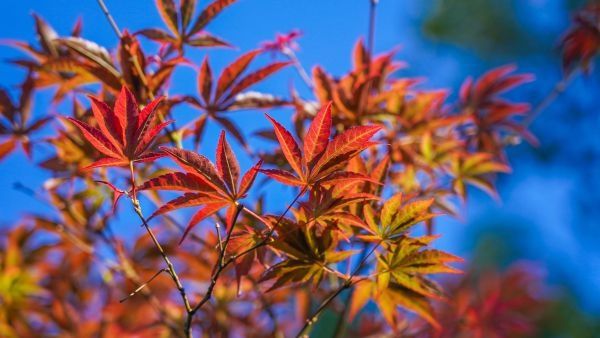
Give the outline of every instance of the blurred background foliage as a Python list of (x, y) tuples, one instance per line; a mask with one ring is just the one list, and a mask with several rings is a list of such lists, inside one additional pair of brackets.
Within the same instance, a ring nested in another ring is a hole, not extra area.
[[(600, 331), (599, 298), (595, 291), (599, 288), (600, 190), (600, 151), (599, 122), (600, 102), (596, 94), (600, 88), (598, 69), (586, 76), (579, 74), (565, 91), (534, 123), (532, 129), (541, 142), (539, 147), (515, 147), (509, 157), (515, 168), (513, 173), (500, 181), (500, 188), (505, 204), (500, 206), (484, 201), (468, 213), (478, 216), (465, 218), (474, 221), (468, 228), (464, 251), (469, 252), (475, 266), (482, 270), (494, 266), (505, 267), (518, 260), (527, 259), (542, 261), (547, 270), (553, 299), (541, 319), (539, 337), (596, 337)], [(557, 51), (557, 32), (565, 28), (566, 21), (574, 10), (590, 2), (578, 0), (555, 1), (535, 0), (437, 0), (431, 2), (420, 21), (423, 35), (433, 44), (442, 43), (473, 60), (471, 54), (483, 64), (514, 60), (536, 74), (537, 84), (528, 95), (541, 99), (559, 79)], [(537, 207), (539, 212), (529, 213)]]

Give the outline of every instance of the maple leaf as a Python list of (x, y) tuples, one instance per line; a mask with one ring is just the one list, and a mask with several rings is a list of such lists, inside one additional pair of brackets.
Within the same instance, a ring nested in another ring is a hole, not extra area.
[(589, 72), (592, 64), (592, 60), (598, 53), (600, 49), (600, 27), (597, 25), (600, 20), (600, 4), (589, 4), (575, 14), (573, 21), (573, 25), (561, 41), (563, 64), (563, 69), (568, 72), (572, 70), (575, 65), (579, 64), (585, 72)]
[(0, 135), (4, 140), (0, 141), (0, 160), (13, 151), (17, 144), (20, 144), (23, 150), (28, 157), (32, 157), (31, 150), (31, 143), (29, 139), (29, 135), (43, 127), (50, 118), (40, 118), (30, 123), (31, 108), (33, 99), (34, 89), (34, 79), (30, 72), (24, 81), (21, 85), (21, 93), (18, 102), (13, 102), (6, 90), (0, 88)]
[(149, 219), (168, 212), (182, 208), (202, 206), (190, 220), (180, 241), (182, 242), (195, 225), (204, 219), (227, 207), (227, 225), (231, 226), (236, 209), (240, 206), (237, 200), (244, 199), (255, 180), (262, 161), (257, 163), (240, 178), (240, 167), (237, 159), (226, 139), (225, 132), (222, 130), (216, 150), (216, 167), (208, 158), (194, 152), (176, 148), (160, 147), (162, 151), (177, 163), (185, 172), (168, 173), (151, 179), (139, 186), (137, 190), (166, 190), (183, 191), (183, 195), (163, 205), (151, 215)]
[(267, 115), (273, 125), (276, 137), (280, 145), (283, 154), (294, 173), (279, 169), (272, 169), (260, 170), (266, 175), (282, 183), (293, 186), (308, 187), (316, 184), (327, 185), (343, 178), (346, 181), (370, 181), (369, 177), (358, 173), (353, 173), (342, 170), (347, 164), (349, 160), (356, 156), (363, 150), (377, 143), (369, 141), (382, 127), (373, 125), (354, 127), (338, 135), (330, 141), (331, 125), (332, 121), (331, 114), (331, 102), (318, 112), (305, 135), (302, 152), (291, 133), (275, 120)]
[(479, 188), (487, 193), (491, 196), (497, 198), (497, 194), (492, 180), (497, 173), (508, 173), (512, 171), (507, 165), (499, 162), (494, 159), (492, 154), (482, 153), (477, 153), (473, 154), (455, 155), (450, 166), (450, 173), (453, 177), (452, 185), (454, 192), (463, 198), (466, 198), (466, 190), (465, 183), (468, 183)]
[(429, 236), (414, 238), (404, 236), (389, 248), (386, 253), (378, 256), (376, 280), (371, 282), (358, 285), (349, 306), (350, 318), (354, 317), (371, 298), (378, 306), (383, 316), (393, 328), (396, 324), (396, 308), (400, 306), (421, 316), (435, 327), (440, 327), (433, 315), (433, 310), (428, 299), (442, 299), (443, 295), (439, 286), (425, 276), (425, 275), (443, 273), (461, 273), (446, 263), (463, 262), (460, 258), (442, 251), (426, 248), (437, 237)]
[[(248, 275), (253, 266), (254, 262), (257, 258), (260, 263), (266, 263), (265, 255), (266, 251), (266, 246), (256, 246), (264, 240), (268, 233), (268, 229), (254, 224), (251, 226), (244, 224), (232, 233), (229, 243), (227, 247), (227, 252), (232, 256), (236, 255), (249, 249), (250, 248), (256, 247), (257, 248), (235, 260), (235, 269), (238, 286), (238, 290), (240, 288), (241, 278)], [(266, 224), (270, 224), (268, 218), (263, 222)]]
[(273, 242), (268, 245), (279, 254), (285, 254), (285, 259), (266, 270), (261, 278), (261, 282), (276, 279), (269, 290), (273, 290), (290, 283), (303, 283), (311, 281), (315, 287), (319, 284), (327, 271), (325, 268), (328, 264), (340, 262), (348, 258), (353, 255), (356, 251), (335, 251), (337, 241), (330, 231), (325, 231), (321, 233), (314, 227), (308, 230), (303, 223), (294, 222), (288, 219), (283, 219), (279, 222), (280, 226), (280, 236)]
[(216, 0), (210, 4), (197, 16), (196, 20), (192, 25), (192, 17), (196, 9), (196, 0), (179, 0), (179, 7), (174, 0), (156, 0), (156, 6), (162, 20), (167, 27), (167, 30), (156, 28), (148, 28), (140, 30), (136, 33), (170, 48), (177, 50), (182, 54), (184, 45), (195, 47), (230, 47), (229, 43), (223, 40), (218, 37), (204, 31), (205, 26), (217, 16), (224, 9), (238, 0)]
[(349, 207), (369, 201), (377, 200), (378, 197), (368, 193), (354, 192), (351, 190), (361, 182), (354, 179), (350, 184), (344, 185), (343, 182), (338, 184), (332, 183), (333, 187), (325, 188), (319, 185), (310, 190), (308, 201), (300, 203), (299, 209), (294, 212), (296, 219), (308, 227), (316, 226), (321, 231), (335, 229), (343, 229), (347, 234), (352, 234), (348, 226), (352, 226), (365, 227), (366, 225), (361, 218), (350, 212)]
[(150, 147), (157, 136), (171, 121), (156, 124), (156, 108), (163, 98), (156, 99), (140, 110), (134, 97), (127, 87), (123, 86), (117, 98), (113, 109), (97, 98), (90, 96), (93, 114), (99, 128), (97, 128), (75, 118), (67, 117), (65, 118), (79, 128), (85, 138), (101, 153), (106, 156), (84, 168), (88, 169), (100, 167), (125, 166), (133, 162), (145, 162), (154, 160), (164, 155), (150, 151)]
[(534, 77), (530, 74), (511, 74), (517, 68), (513, 65), (507, 65), (492, 70), (484, 74), (476, 82), (469, 78), (464, 82), (460, 90), (461, 103), (470, 117), (476, 129), (471, 141), (479, 151), (483, 151), (501, 155), (502, 149), (502, 133), (509, 132), (523, 137), (532, 144), (537, 144), (535, 137), (521, 124), (517, 123), (516, 117), (525, 115), (529, 110), (529, 104), (521, 103), (514, 103), (501, 98), (500, 94), (522, 84), (532, 81)]
[[(472, 269), (455, 284), (446, 286), (448, 297), (448, 301), (436, 303), (436, 319), (441, 323), (441, 329), (434, 332), (440, 337), (451, 337), (465, 335), (476, 337), (498, 337), (508, 333), (516, 337), (530, 337), (535, 335), (539, 325), (539, 316), (547, 309), (548, 299), (539, 295), (544, 286), (535, 266), (529, 263), (517, 262), (508, 267), (507, 271), (499, 271), (488, 268)], [(425, 329), (430, 332), (434, 330)]]
[(86, 53), (91, 58), (95, 57), (109, 59), (108, 52), (104, 49), (93, 43), (80, 37), (81, 29), (81, 21), (77, 21), (68, 37), (60, 37), (53, 27), (38, 15), (33, 13), (36, 35), (38, 37), (39, 45), (30, 44), (22, 41), (9, 40), (6, 44), (22, 51), (29, 57), (10, 61), (14, 64), (25, 68), (30, 72), (35, 72), (35, 79), (32, 83), (34, 88), (44, 88), (50, 86), (59, 86), (53, 97), (53, 102), (57, 102), (69, 92), (82, 85), (94, 82), (94, 76), (77, 61), (78, 53), (61, 42), (64, 39), (70, 39), (76, 42), (78, 47)]
[(260, 54), (262, 50), (254, 50), (244, 54), (225, 67), (217, 79), (213, 79), (212, 71), (207, 56), (203, 61), (198, 74), (197, 82), (199, 99), (190, 96), (184, 97), (185, 101), (204, 111), (207, 115), (202, 115), (194, 127), (195, 143), (198, 144), (202, 136), (207, 118), (211, 118), (221, 125), (244, 146), (246, 144), (243, 135), (231, 120), (223, 115), (224, 112), (239, 109), (264, 108), (285, 105), (287, 101), (268, 95), (253, 93), (249, 94), (244, 91), (267, 78), (290, 64), (290, 62), (275, 62), (267, 65), (246, 75), (244, 73), (256, 56)]
[[(333, 77), (319, 66), (313, 68), (314, 93), (320, 104), (324, 105), (331, 101), (336, 125), (343, 125), (344, 129), (368, 122), (376, 121), (378, 116), (386, 111), (380, 107), (385, 95), (385, 86), (392, 81), (388, 76), (402, 67), (402, 63), (393, 61), (394, 51), (376, 56), (369, 55), (362, 40), (358, 40), (355, 46), (353, 56), (353, 70), (342, 77)], [(297, 104), (301, 111), (305, 110), (302, 104)]]
[(261, 43), (261, 48), (262, 50), (271, 52), (274, 56), (278, 53), (287, 54), (291, 51), (295, 51), (299, 49), (299, 47), (295, 40), (296, 40), (302, 36), (302, 32), (298, 30), (293, 30), (288, 33), (284, 34), (276, 34), (275, 41), (269, 41)]
[[(366, 225), (362, 227), (370, 234), (358, 236), (365, 240), (377, 242), (393, 240), (404, 234), (413, 226), (421, 222), (426, 221), (436, 216), (429, 211), (434, 199), (419, 200), (406, 203), (403, 200), (403, 195), (398, 193), (386, 201), (381, 208), (380, 212), (376, 212), (370, 204), (365, 204), (363, 214)], [(379, 214), (379, 221), (376, 219)]]

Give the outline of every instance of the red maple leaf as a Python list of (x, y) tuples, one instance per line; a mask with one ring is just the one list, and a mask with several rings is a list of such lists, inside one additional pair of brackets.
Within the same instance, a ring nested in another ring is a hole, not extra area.
[(150, 150), (150, 146), (159, 134), (171, 121), (157, 123), (156, 108), (163, 98), (157, 98), (140, 110), (134, 96), (124, 85), (115, 102), (114, 109), (110, 108), (106, 103), (90, 95), (94, 118), (98, 124), (98, 128), (93, 127), (82, 121), (70, 117), (66, 118), (80, 129), (84, 137), (101, 153), (105, 156), (83, 169), (116, 166), (125, 166), (132, 162), (151, 161), (164, 155)]
[(264, 169), (260, 171), (266, 175), (282, 183), (293, 186), (307, 187), (315, 184), (326, 185), (334, 181), (365, 180), (371, 180), (367, 175), (340, 170), (355, 156), (368, 147), (377, 143), (370, 141), (371, 137), (382, 127), (373, 125), (350, 128), (330, 141), (330, 137), (332, 121), (331, 114), (331, 102), (318, 112), (311, 124), (304, 138), (303, 152), (300, 148), (290, 132), (271, 117), (267, 115), (274, 127), (276, 136), (281, 147), (282, 152), (294, 173), (279, 169)]
[(202, 206), (190, 220), (180, 241), (183, 241), (191, 229), (201, 221), (228, 206), (227, 217), (227, 224), (231, 225), (236, 210), (239, 206), (238, 201), (246, 196), (255, 179), (262, 162), (260, 161), (240, 178), (240, 167), (237, 159), (226, 139), (224, 130), (220, 136), (216, 152), (216, 166), (206, 157), (194, 152), (175, 148), (161, 147), (161, 150), (174, 160), (185, 172), (168, 173), (149, 180), (140, 186), (137, 190), (166, 190), (183, 191), (184, 195), (174, 199), (162, 206), (151, 215), (150, 219), (154, 217), (177, 209), (198, 206)]
[(563, 67), (566, 71), (570, 71), (575, 65), (580, 64), (584, 71), (589, 71), (592, 60), (598, 53), (600, 49), (600, 27), (598, 23), (600, 20), (600, 4), (590, 4), (578, 12), (573, 19), (574, 25), (563, 38), (561, 42), (563, 53)]
[(298, 30), (293, 30), (288, 33), (284, 34), (277, 33), (274, 41), (268, 41), (261, 43), (261, 49), (265, 51), (269, 51), (275, 54), (277, 52), (285, 54), (291, 51), (299, 49), (298, 45), (295, 40), (302, 36), (302, 32)]

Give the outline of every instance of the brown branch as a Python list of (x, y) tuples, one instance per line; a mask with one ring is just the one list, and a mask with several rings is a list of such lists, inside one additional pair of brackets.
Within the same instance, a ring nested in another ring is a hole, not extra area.
[(370, 59), (371, 58), (372, 58), (374, 46), (375, 27), (376, 17), (376, 8), (378, 4), (379, 0), (370, 0), (369, 15), (368, 34), (367, 47)]
[(221, 273), (225, 268), (228, 264), (226, 266), (224, 259), (228, 245), (230, 241), (234, 228), (236, 222), (241, 212), (245, 207), (241, 204), (237, 204), (236, 212), (234, 216), (225, 240), (222, 244), (218, 259), (214, 267), (209, 286), (204, 296), (196, 306), (188, 311), (188, 315), (186, 323), (186, 331), (191, 332), (192, 320), (194, 315), (204, 304), (210, 300), (214, 288)]
[(220, 252), (223, 252), (224, 250), (223, 244), (220, 227), (220, 223), (219, 222), (215, 222), (215, 226), (218, 240), (218, 245)]
[[(133, 162), (130, 162), (129, 165), (131, 177), (132, 190), (131, 199), (135, 212), (142, 222), (144, 227), (151, 238), (156, 248), (167, 265), (167, 269), (179, 292), (183, 301), (188, 317), (190, 316), (191, 308), (190, 303), (184, 288), (173, 264), (154, 234), (143, 215), (139, 201), (136, 196), (135, 186), (136, 186)], [(187, 337), (191, 337), (191, 331), (186, 329), (185, 333)]]
[(365, 279), (364, 278), (354, 279), (355, 275), (360, 271), (368, 259), (375, 251), (379, 246), (381, 242), (378, 242), (367, 254), (363, 256), (363, 257), (358, 265), (352, 273), (336, 291), (325, 299), (311, 316), (306, 320), (304, 325), (296, 336), (296, 338), (307, 337), (306, 333), (318, 319), (319, 316), (335, 298), (345, 290), (349, 288), (353, 285)]
[[(136, 57), (129, 48), (126, 48), (131, 58), (130, 58), (138, 74), (141, 81), (147, 92), (150, 99), (153, 100), (155, 99), (155, 95), (150, 89), (144, 70)], [(122, 40), (122, 34), (116, 22), (112, 16), (106, 5), (103, 0), (96, 0), (102, 10), (118, 38)], [(177, 148), (182, 148), (181, 140), (174, 135), (177, 131), (175, 123), (172, 123), (170, 127), (165, 130), (169, 139)], [(160, 122), (165, 122), (165, 117), (161, 114), (159, 114)], [(169, 118), (170, 116), (170, 110), (169, 112)]]
[(561, 94), (564, 92), (576, 74), (576, 70), (571, 70), (558, 82), (555, 85), (549, 93), (532, 109), (530, 114), (525, 118), (523, 122), (523, 126), (526, 127), (530, 126), (535, 119)]
[[(304, 187), (292, 201), (285, 210), (278, 218), (274, 226), (271, 227), (265, 238), (255, 245), (239, 254), (233, 255), (225, 261), (225, 253), (230, 239), (233, 232), (233, 228), (242, 210), (250, 210), (239, 204), (231, 224), (230, 229), (223, 244), (223, 248), (219, 256), (218, 261), (215, 265), (214, 271), (208, 288), (204, 296), (196, 306), (192, 310), (188, 312), (188, 319), (186, 323), (186, 330), (191, 330), (193, 316), (204, 304), (210, 300), (214, 288), (223, 270), (239, 258), (267, 244), (271, 239), (277, 226), (283, 219), (287, 213), (296, 202), (306, 191), (307, 187)], [(262, 220), (262, 218), (253, 212), (248, 213), (257, 217)]]

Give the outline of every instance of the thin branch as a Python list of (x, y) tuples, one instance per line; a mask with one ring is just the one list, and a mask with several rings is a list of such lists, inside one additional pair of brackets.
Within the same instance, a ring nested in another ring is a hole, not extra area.
[(157, 277), (162, 273), (164, 272), (168, 272), (168, 270), (164, 268), (156, 272), (149, 280), (142, 284), (128, 295), (120, 300), (119, 302), (122, 303), (126, 301), (138, 293), (142, 290)]
[[(301, 190), (287, 207), (285, 211), (279, 216), (274, 226), (270, 227), (270, 231), (266, 234), (265, 238), (248, 249), (247, 249), (236, 255), (233, 255), (226, 263), (227, 265), (232, 262), (241, 257), (265, 245), (269, 242), (277, 227), (291, 208), (297, 201), (306, 191), (308, 187), (303, 187)], [(265, 225), (269, 226), (268, 224)]]
[(313, 84), (311, 79), (307, 72), (304, 68), (294, 52), (291, 48), (286, 48), (281, 52), (291, 60), (293, 64), (303, 81), (309, 89), (313, 90)]
[[(189, 318), (191, 310), (191, 306), (185, 290), (171, 261), (154, 234), (143, 215), (139, 201), (136, 196), (135, 186), (136, 186), (133, 162), (129, 163), (131, 177), (132, 191), (131, 198), (135, 213), (136, 213), (142, 222), (144, 227), (151, 238), (154, 244), (167, 266), (168, 271), (178, 290), (184, 303), (184, 305)], [(186, 329), (186, 336), (191, 337), (191, 331)]]
[[(285, 210), (278, 218), (274, 226), (271, 227), (265, 238), (250, 248), (237, 255), (232, 255), (229, 259), (225, 260), (225, 253), (230, 239), (233, 232), (233, 228), (242, 210), (250, 210), (239, 204), (231, 224), (230, 229), (223, 244), (223, 249), (221, 252), (208, 288), (203, 298), (192, 310), (188, 312), (188, 320), (186, 323), (186, 328), (191, 330), (192, 318), (195, 313), (207, 302), (211, 299), (213, 290), (222, 271), (228, 266), (234, 262), (239, 258), (267, 244), (270, 240), (277, 226), (282, 220), (299, 198), (305, 193), (307, 188), (305, 186), (292, 201)], [(255, 215), (262, 220), (262, 218), (254, 213), (250, 213)]]
[(97, 2), (105, 15), (111, 26), (116, 35), (117, 35), (119, 39), (123, 37), (120, 30), (116, 22), (112, 16), (104, 2), (104, 0), (97, 0)]
[(233, 218), (228, 232), (225, 240), (222, 245), (218, 259), (213, 269), (213, 272), (209, 286), (206, 291), (204, 296), (196, 306), (188, 311), (188, 318), (186, 322), (186, 330), (191, 331), (192, 320), (194, 315), (204, 304), (210, 300), (214, 288), (221, 273), (226, 267), (224, 259), (228, 245), (230, 241), (232, 233), (233, 233), (234, 227), (241, 212), (245, 207), (241, 204), (237, 204), (236, 212)]
[(363, 256), (363, 257), (358, 265), (352, 273), (338, 289), (324, 300), (313, 314), (313, 315), (306, 320), (304, 325), (295, 338), (306, 337), (307, 332), (318, 319), (319, 316), (336, 297), (345, 290), (349, 288), (353, 285), (365, 279), (361, 279), (355, 280), (354, 278), (356, 274), (360, 271), (368, 259), (375, 251), (379, 246), (381, 242), (378, 242), (367, 254)]
[(378, 4), (379, 0), (370, 0), (369, 15), (368, 34), (367, 47), (369, 54), (371, 58), (373, 54), (374, 44), (375, 29), (376, 15), (376, 8)]
[(224, 251), (222, 239), (220, 228), (220, 224), (219, 222), (215, 222), (215, 226), (218, 239), (218, 244), (220, 252), (222, 252)]
[[(350, 306), (345, 306), (339, 316), (336, 323), (334, 332), (333, 337), (336, 338), (341, 337), (344, 331), (345, 325), (347, 321), (347, 316), (349, 312)], [(363, 247), (361, 253), (361, 257), (359, 263), (363, 261), (368, 253), (367, 250), (368, 242), (363, 242)], [(348, 298), (346, 299), (351, 299), (352, 295), (353, 295), (354, 289), (350, 289), (348, 293)], [(350, 270), (350, 264), (347, 269)], [(360, 269), (359, 271), (356, 273), (360, 273)]]
[(575, 70), (571, 70), (558, 82), (555, 85), (552, 89), (531, 111), (529, 115), (525, 118), (523, 122), (523, 126), (526, 127), (530, 126), (535, 119), (561, 94), (565, 91), (568, 86), (573, 79), (576, 72)]

